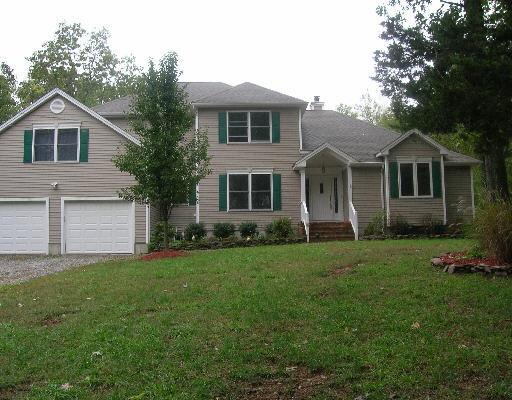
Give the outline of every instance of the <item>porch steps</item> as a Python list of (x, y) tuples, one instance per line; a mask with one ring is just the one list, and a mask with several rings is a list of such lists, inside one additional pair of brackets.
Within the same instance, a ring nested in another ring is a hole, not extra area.
[[(341, 222), (310, 222), (310, 241), (333, 241), (354, 240), (355, 236), (350, 222), (346, 221)], [(301, 234), (305, 235), (304, 228), (302, 224), (301, 224), (299, 229)]]

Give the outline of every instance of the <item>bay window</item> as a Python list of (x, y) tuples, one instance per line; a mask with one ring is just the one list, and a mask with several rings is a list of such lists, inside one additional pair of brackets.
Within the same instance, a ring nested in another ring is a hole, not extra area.
[(421, 159), (408, 161), (409, 160), (399, 161), (399, 182), (400, 196), (401, 198), (414, 197), (432, 197), (432, 164), (431, 160), (422, 160)]

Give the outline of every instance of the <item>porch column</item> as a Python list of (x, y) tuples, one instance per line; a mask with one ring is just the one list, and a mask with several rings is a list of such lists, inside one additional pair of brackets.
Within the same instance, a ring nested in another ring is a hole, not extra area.
[(303, 169), (300, 169), (300, 173), (301, 191), (301, 202), (306, 202), (306, 181), (305, 168), (301, 168)]

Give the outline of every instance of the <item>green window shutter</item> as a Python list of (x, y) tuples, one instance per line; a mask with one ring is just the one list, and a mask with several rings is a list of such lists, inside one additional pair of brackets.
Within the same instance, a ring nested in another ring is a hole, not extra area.
[(227, 113), (224, 111), (218, 113), (218, 134), (219, 144), (223, 144), (227, 143)]
[(25, 130), (24, 133), (24, 149), (23, 162), (26, 163), (32, 163), (32, 149), (33, 135), (33, 131), (31, 130)]
[(80, 150), (79, 161), (82, 162), (88, 162), (88, 158), (89, 138), (89, 129), (85, 128), (81, 128), (83, 129), (80, 129)]
[(441, 198), (442, 196), (442, 186), (441, 169), (441, 165), (440, 161), (432, 161), (432, 168), (433, 190), (433, 197), (436, 198)]
[(390, 197), (394, 199), (400, 198), (399, 197), (399, 184), (398, 173), (399, 175), (398, 167), (398, 163), (396, 162), (391, 162), (390, 164), (389, 162), (390, 170)]
[(282, 209), (281, 184), (281, 174), (273, 174), (273, 210), (275, 211), (279, 211)]
[(197, 196), (196, 187), (194, 186), (190, 192), (189, 195), (188, 200), (188, 204), (191, 205), (195, 205), (197, 202)]
[(223, 174), (225, 175), (219, 175), (219, 211), (227, 211), (227, 175)]
[(275, 143), (280, 143), (280, 112), (272, 112), (272, 142)]

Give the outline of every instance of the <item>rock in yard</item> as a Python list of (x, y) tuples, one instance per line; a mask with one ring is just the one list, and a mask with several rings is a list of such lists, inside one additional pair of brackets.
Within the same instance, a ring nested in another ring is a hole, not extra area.
[(431, 264), (434, 266), (442, 266), (444, 265), (443, 261), (439, 258), (432, 258), (431, 260)]

